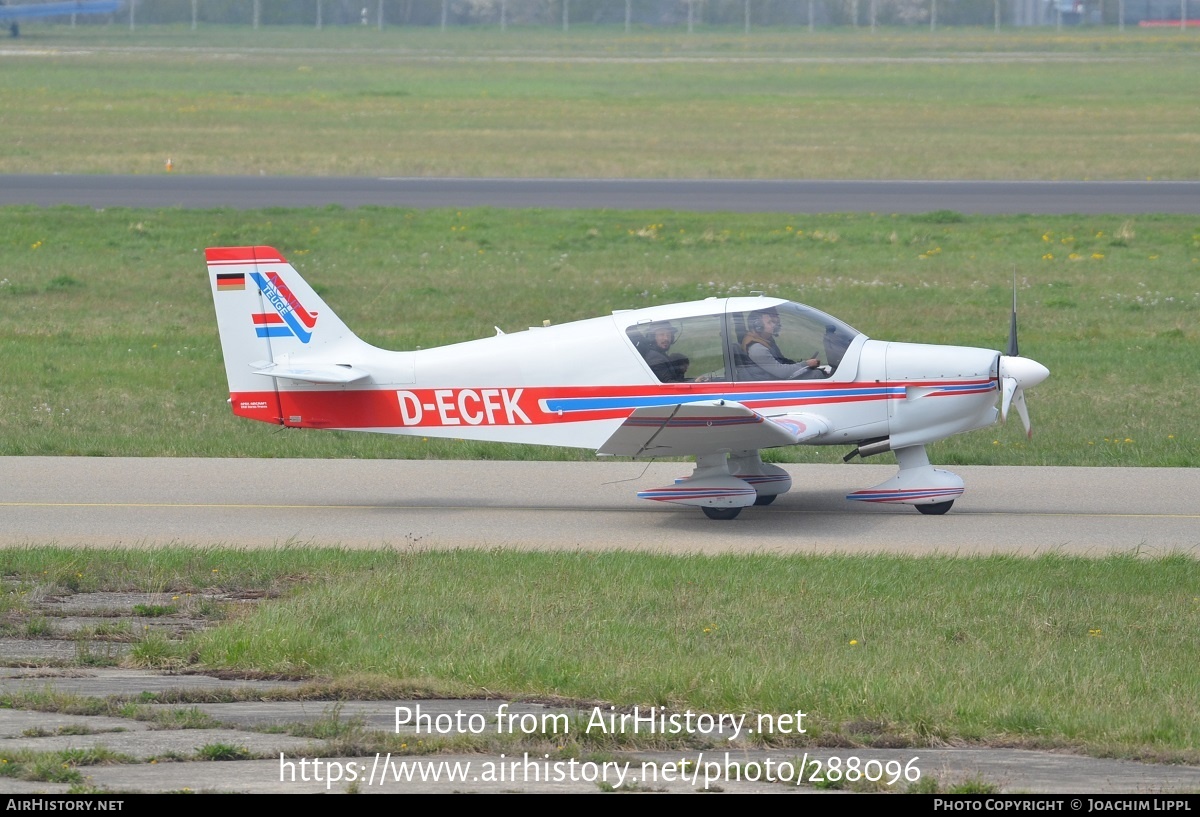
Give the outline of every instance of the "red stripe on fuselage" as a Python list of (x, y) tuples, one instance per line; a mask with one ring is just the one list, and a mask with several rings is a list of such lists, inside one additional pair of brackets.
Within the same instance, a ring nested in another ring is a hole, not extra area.
[[(256, 411), (234, 412), (250, 417), (300, 427), (321, 428), (401, 428), (541, 425), (628, 418), (640, 398), (691, 401), (719, 396), (736, 402), (741, 394), (787, 391), (793, 395), (774, 399), (744, 400), (743, 405), (758, 411), (775, 407), (834, 405), (905, 398), (884, 394), (853, 395), (854, 388), (873, 389), (890, 386), (955, 384), (962, 385), (962, 381), (939, 381), (919, 384), (853, 383), (833, 383), (825, 380), (803, 385), (787, 381), (778, 383), (742, 383), (666, 384), (659, 386), (557, 387), (476, 387), (352, 389), (310, 389), (233, 393), (234, 406), (244, 403), (263, 407)], [(561, 412), (543, 410), (544, 402), (589, 398), (629, 399), (629, 404), (615, 407)], [(795, 391), (820, 391), (832, 388), (850, 390), (851, 394), (798, 396)], [(268, 406), (278, 399), (279, 413), (267, 418)]]

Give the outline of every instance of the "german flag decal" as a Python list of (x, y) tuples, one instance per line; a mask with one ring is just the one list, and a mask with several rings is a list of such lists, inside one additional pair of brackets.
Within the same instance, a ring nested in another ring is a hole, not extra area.
[(246, 282), (244, 273), (218, 273), (216, 277), (217, 279), (217, 291), (226, 291), (245, 290)]

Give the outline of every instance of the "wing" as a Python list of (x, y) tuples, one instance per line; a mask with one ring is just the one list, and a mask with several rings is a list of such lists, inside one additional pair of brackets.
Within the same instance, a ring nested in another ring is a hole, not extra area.
[(816, 437), (829, 430), (829, 422), (816, 414), (797, 414), (766, 417), (736, 402), (723, 400), (685, 403), (636, 409), (597, 451), (601, 454), (637, 457), (677, 456), (775, 447), (796, 444)]

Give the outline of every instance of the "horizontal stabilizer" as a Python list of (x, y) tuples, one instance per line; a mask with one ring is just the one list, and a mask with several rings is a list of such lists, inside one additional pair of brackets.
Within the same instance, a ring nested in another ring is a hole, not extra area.
[(273, 377), (277, 377), (319, 384), (340, 384), (357, 382), (369, 377), (369, 373), (346, 364), (319, 364), (307, 365), (294, 363), (267, 365), (261, 368), (255, 368), (253, 373)]
[(827, 421), (815, 415), (797, 414), (768, 418), (736, 402), (720, 400), (693, 402), (636, 409), (598, 450), (600, 454), (637, 457), (681, 456), (733, 450), (770, 448), (796, 444), (828, 431)]

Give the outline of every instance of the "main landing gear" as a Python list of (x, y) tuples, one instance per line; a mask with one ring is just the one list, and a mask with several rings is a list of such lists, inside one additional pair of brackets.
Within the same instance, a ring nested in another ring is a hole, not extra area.
[(791, 488), (791, 478), (785, 470), (777, 466), (763, 463), (757, 450), (746, 450), (729, 454), (721, 453), (698, 456), (694, 472), (688, 477), (676, 480), (673, 485), (639, 493), (638, 498), (696, 506), (711, 520), (731, 520), (737, 517), (743, 508), (753, 505), (764, 506), (774, 501), (775, 497)]
[[(770, 505), (777, 496), (791, 489), (791, 478), (783, 468), (762, 462), (758, 450), (699, 456), (693, 473), (689, 477), (677, 479), (673, 485), (638, 493), (639, 498), (699, 507), (708, 519), (723, 521), (734, 520), (745, 507)], [(931, 467), (923, 444), (894, 450), (899, 466), (897, 474), (879, 485), (849, 494), (846, 499), (879, 503), (913, 505), (923, 515), (941, 515), (947, 513), (964, 490), (962, 479), (955, 474)]]

